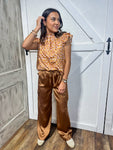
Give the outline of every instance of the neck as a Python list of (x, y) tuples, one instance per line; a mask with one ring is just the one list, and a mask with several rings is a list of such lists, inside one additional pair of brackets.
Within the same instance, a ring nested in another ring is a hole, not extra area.
[(51, 31), (47, 30), (47, 35), (55, 35), (54, 32), (49, 32)]

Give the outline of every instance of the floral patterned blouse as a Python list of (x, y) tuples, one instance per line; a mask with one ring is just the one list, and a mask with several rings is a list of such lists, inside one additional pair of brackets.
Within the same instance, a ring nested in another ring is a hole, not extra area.
[[(64, 33), (63, 35), (57, 38), (54, 34), (47, 34), (45, 38), (45, 45), (42, 45), (39, 41), (39, 45), (37, 57), (37, 67), (38, 71), (45, 70), (49, 71), (52, 70), (57, 70), (63, 72), (64, 72), (65, 60), (65, 47), (64, 47), (67, 42), (71, 43), (72, 42), (72, 38), (73, 36), (69, 33)], [(40, 39), (37, 40), (40, 41)]]

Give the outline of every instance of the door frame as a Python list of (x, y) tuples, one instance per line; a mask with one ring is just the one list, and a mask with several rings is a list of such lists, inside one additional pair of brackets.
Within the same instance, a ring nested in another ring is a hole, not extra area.
[[(33, 107), (34, 106), (33, 101), (33, 90), (32, 81), (33, 83), (32, 76), (32, 72), (31, 67), (32, 69), (31, 64), (31, 55), (29, 51), (29, 55), (26, 55), (25, 53), (26, 66), (27, 78), (28, 92), (28, 96), (29, 112), (29, 118), (31, 119), (37, 119), (35, 118), (34, 118), (34, 114)], [(23, 30), (24, 30), (23, 34), (24, 40), (30, 32), (28, 26), (27, 10), (27, 4), (26, 0), (20, 0), (21, 8), (22, 22)]]
[[(113, 105), (113, 16), (111, 15), (113, 12), (113, 1), (111, 0), (109, 0), (108, 6), (109, 4), (108, 14), (108, 18), (107, 22), (108, 22), (110, 23), (106, 25), (107, 35), (106, 33), (106, 38), (111, 37), (110, 50), (111, 55), (110, 60), (109, 74), (108, 83), (107, 91), (106, 100), (105, 117), (104, 126), (103, 133), (109, 135), (113, 135), (113, 107), (112, 109)], [(106, 48), (107, 50), (107, 47)]]

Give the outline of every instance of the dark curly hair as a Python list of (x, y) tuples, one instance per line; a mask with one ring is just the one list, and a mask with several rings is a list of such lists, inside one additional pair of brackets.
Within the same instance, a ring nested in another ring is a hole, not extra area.
[[(46, 22), (48, 15), (52, 12), (57, 12), (59, 14), (60, 24), (59, 31), (55, 33), (54, 33), (56, 37), (60, 37), (63, 33), (66, 33), (61, 30), (61, 29), (63, 26), (63, 24), (61, 16), (59, 11), (53, 8), (49, 8), (45, 10), (42, 14), (42, 15), (45, 19)], [(45, 38), (47, 33), (46, 28), (46, 27), (43, 23), (43, 18), (41, 21), (41, 31), (40, 40), (41, 44), (44, 44)]]

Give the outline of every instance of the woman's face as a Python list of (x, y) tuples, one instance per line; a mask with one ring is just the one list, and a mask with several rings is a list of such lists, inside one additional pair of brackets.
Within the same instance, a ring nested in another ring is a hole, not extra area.
[(56, 12), (51, 12), (48, 16), (46, 22), (45, 22), (47, 33), (53, 33), (58, 32), (60, 25), (60, 21), (59, 14)]

